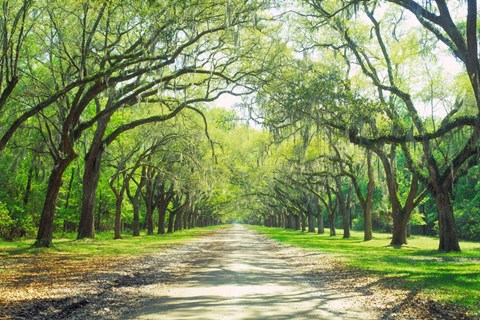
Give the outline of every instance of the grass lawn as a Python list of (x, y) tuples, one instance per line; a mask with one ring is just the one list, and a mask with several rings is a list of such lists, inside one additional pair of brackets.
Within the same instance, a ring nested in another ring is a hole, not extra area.
[(460, 242), (462, 253), (441, 253), (435, 250), (438, 246), (438, 239), (416, 236), (409, 238), (409, 244), (400, 248), (389, 247), (390, 234), (375, 233), (373, 241), (363, 242), (363, 233), (353, 231), (350, 239), (342, 239), (342, 234), (332, 237), (327, 234), (319, 235), (313, 233), (255, 226), (249, 227), (276, 240), (296, 246), (334, 255), (348, 267), (361, 269), (390, 279), (394, 284), (413, 290), (420, 290), (425, 297), (441, 301), (465, 306), (472, 310), (474, 314), (480, 315), (480, 243), (470, 242)]
[(72, 258), (79, 259), (95, 256), (116, 256), (135, 255), (158, 251), (158, 249), (168, 245), (179, 244), (192, 238), (204, 235), (212, 231), (227, 226), (213, 226), (204, 228), (197, 228), (179, 231), (171, 234), (159, 235), (156, 234), (148, 236), (144, 234), (138, 237), (133, 237), (130, 235), (122, 235), (123, 239), (112, 240), (114, 236), (113, 232), (106, 232), (98, 233), (94, 239), (75, 240), (76, 233), (64, 234), (60, 237), (53, 240), (53, 244), (52, 248), (33, 248), (34, 239), (30, 239), (13, 242), (0, 241), (0, 259), (11, 256), (34, 255), (59, 255), (72, 256)]

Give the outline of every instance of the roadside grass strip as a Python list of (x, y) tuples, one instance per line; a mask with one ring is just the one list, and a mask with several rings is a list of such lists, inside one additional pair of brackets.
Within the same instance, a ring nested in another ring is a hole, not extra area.
[(410, 290), (419, 291), (425, 298), (447, 303), (452, 303), (469, 308), (475, 315), (480, 316), (480, 242), (461, 242), (462, 253), (443, 253), (437, 251), (438, 239), (429, 237), (417, 236), (409, 237), (407, 245), (400, 247), (389, 246), (390, 234), (375, 233), (372, 241), (363, 242), (363, 232), (352, 231), (350, 239), (343, 239), (341, 231), (331, 238), (328, 234), (321, 235), (277, 228), (272, 228), (253, 226), (249, 227), (277, 241), (318, 252), (333, 255), (348, 268), (359, 269), (385, 278), (385, 283)]

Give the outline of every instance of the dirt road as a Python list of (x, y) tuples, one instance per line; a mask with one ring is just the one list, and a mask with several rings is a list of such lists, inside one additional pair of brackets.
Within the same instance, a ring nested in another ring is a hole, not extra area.
[(325, 291), (308, 284), (308, 278), (296, 276), (285, 259), (278, 257), (270, 241), (241, 225), (234, 225), (232, 229), (217, 236), (212, 246), (215, 250), (211, 258), (195, 263), (187, 275), (172, 285), (165, 287), (159, 287), (157, 291), (149, 290), (157, 298), (149, 300), (147, 304), (137, 309), (130, 315), (129, 319), (295, 319), (372, 319), (378, 317), (371, 311), (363, 310), (352, 298), (351, 294)]

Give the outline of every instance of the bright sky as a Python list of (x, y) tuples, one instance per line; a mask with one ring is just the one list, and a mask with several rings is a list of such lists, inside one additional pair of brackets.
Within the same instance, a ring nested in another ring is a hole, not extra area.
[(228, 94), (223, 94), (221, 97), (214, 102), (213, 103), (214, 106), (221, 107), (229, 109), (232, 109), (234, 105), (242, 102), (241, 97)]

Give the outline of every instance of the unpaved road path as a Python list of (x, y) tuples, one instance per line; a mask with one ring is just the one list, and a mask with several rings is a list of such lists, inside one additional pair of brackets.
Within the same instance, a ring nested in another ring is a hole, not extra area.
[(371, 311), (366, 310), (355, 304), (355, 298), (343, 292), (335, 293), (311, 286), (306, 278), (295, 274), (285, 259), (278, 257), (277, 250), (272, 249), (272, 243), (259, 234), (240, 225), (234, 225), (233, 228), (217, 236), (212, 246), (216, 250), (210, 259), (199, 261), (192, 267), (187, 275), (169, 286), (149, 291), (156, 297), (130, 314), (130, 319), (283, 319), (372, 319), (378, 316)]

